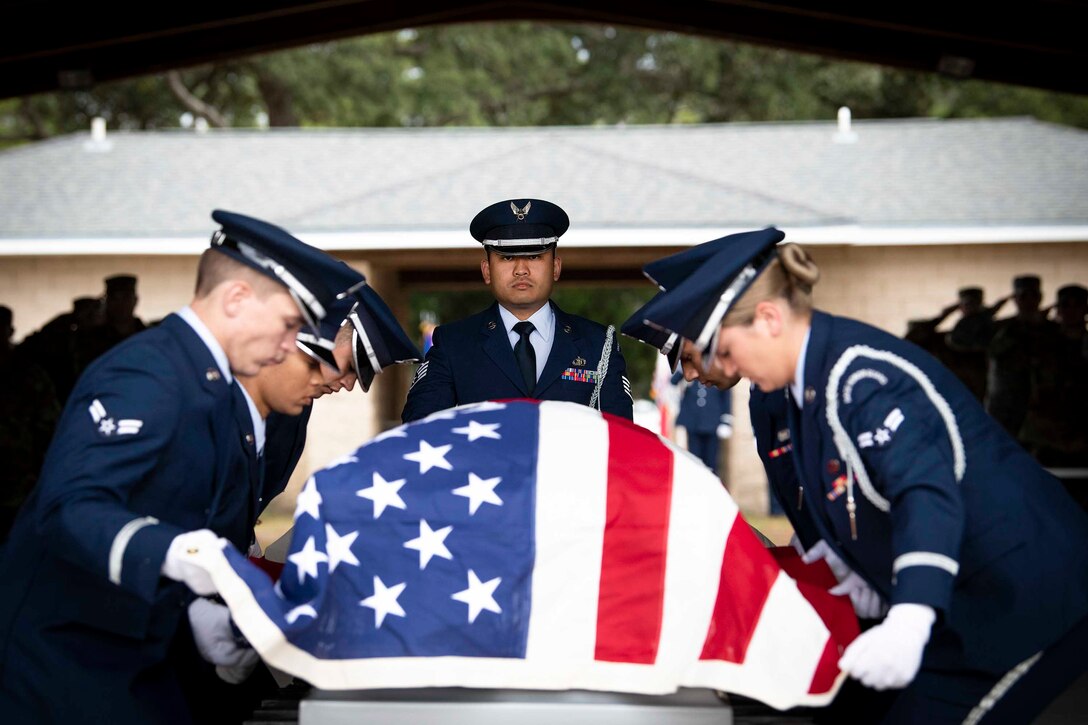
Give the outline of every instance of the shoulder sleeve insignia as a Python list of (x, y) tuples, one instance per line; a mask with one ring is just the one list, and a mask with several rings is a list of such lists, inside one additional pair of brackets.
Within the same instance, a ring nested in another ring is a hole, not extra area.
[(132, 435), (138, 433), (142, 427), (144, 421), (136, 419), (121, 419), (117, 421), (110, 417), (104, 405), (96, 398), (89, 406), (88, 411), (99, 433), (105, 436), (120, 435)]

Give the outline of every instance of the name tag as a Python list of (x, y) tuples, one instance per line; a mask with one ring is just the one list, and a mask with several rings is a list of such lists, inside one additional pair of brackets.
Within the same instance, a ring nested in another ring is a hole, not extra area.
[(563, 371), (561, 378), (564, 380), (568, 380), (576, 382), (595, 383), (597, 375), (597, 371), (579, 368), (570, 367)]

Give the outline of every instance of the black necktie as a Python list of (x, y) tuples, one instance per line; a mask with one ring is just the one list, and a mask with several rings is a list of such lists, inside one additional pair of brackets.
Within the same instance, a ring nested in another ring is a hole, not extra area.
[(531, 393), (535, 387), (536, 381), (536, 357), (534, 348), (529, 340), (529, 336), (535, 328), (531, 322), (523, 321), (515, 324), (513, 329), (520, 337), (514, 348), (514, 353), (525, 382), (527, 391)]

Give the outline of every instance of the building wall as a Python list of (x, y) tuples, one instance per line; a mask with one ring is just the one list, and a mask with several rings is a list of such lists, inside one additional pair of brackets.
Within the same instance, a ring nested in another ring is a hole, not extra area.
[[(908, 319), (934, 316), (956, 299), (957, 288), (973, 284), (984, 288), (988, 302), (1009, 293), (1013, 276), (1032, 272), (1042, 277), (1046, 305), (1053, 301), (1055, 289), (1070, 282), (1088, 283), (1088, 247), (1088, 243), (893, 247), (818, 246), (811, 249), (824, 274), (815, 292), (816, 306), (829, 312), (855, 317), (902, 336)], [(197, 258), (177, 256), (90, 256), (86, 257), (0, 257), (0, 302), (14, 309), (17, 340), (69, 308), (73, 297), (101, 294), (103, 277), (125, 271), (139, 276), (137, 313), (146, 321), (160, 318), (191, 300)], [(316, 403), (307, 449), (286, 497), (270, 511), (274, 518), (287, 516), (293, 508), (293, 496), (310, 473), (397, 422), (411, 372), (404, 365), (378, 376), (368, 394), (356, 391), (323, 398)], [(767, 511), (766, 481), (756, 455), (747, 417), (747, 390), (743, 384), (735, 391), (736, 433), (729, 446), (726, 482), (744, 512), (760, 514)], [(394, 284), (395, 267), (370, 265), (361, 255), (347, 253), (343, 258), (362, 271), (402, 319), (406, 319), (406, 300)], [(609, 251), (599, 251), (598, 264), (607, 265)]]

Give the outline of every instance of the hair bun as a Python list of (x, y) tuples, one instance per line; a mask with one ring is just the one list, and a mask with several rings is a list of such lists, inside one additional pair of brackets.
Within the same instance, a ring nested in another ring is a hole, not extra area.
[(779, 247), (778, 251), (781, 262), (791, 282), (806, 292), (811, 292), (812, 287), (816, 284), (820, 277), (820, 270), (812, 258), (805, 249), (795, 243), (787, 243)]

